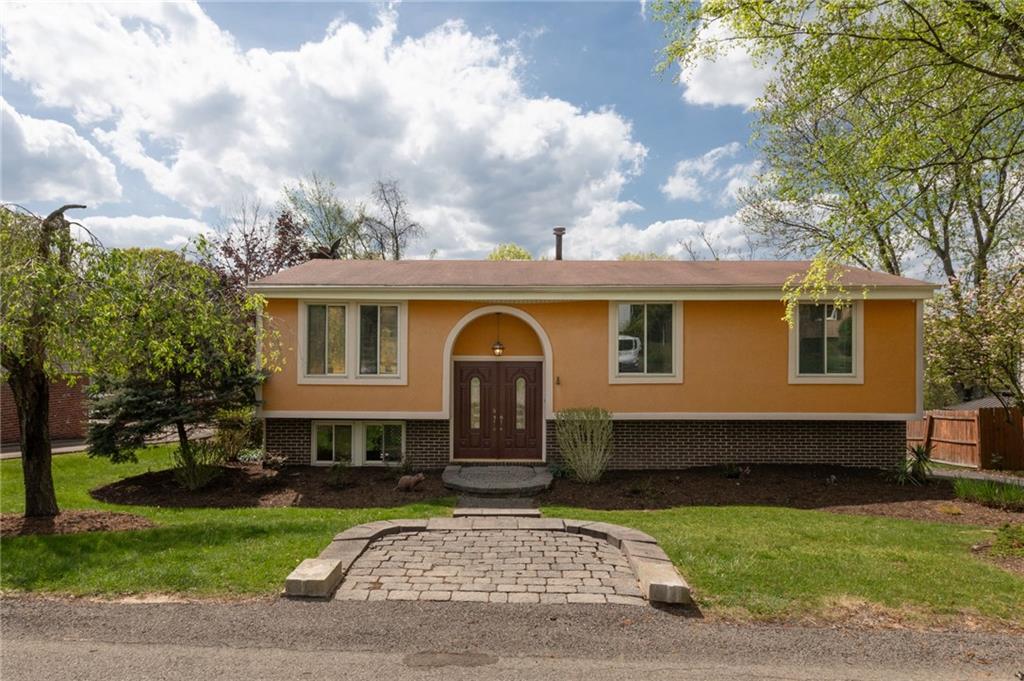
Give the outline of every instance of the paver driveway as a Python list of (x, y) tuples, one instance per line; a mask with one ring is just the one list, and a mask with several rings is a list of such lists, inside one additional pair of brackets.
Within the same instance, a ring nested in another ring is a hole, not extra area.
[(340, 600), (415, 600), (532, 603), (612, 603), (644, 605), (634, 572), (620, 550), (603, 540), (579, 534), (538, 530), (448, 530), (427, 532), (402, 532), (379, 538), (355, 561), (335, 595)]

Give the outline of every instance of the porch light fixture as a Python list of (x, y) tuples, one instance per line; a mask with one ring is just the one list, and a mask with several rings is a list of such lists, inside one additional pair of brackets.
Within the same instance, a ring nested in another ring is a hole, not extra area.
[(495, 356), (501, 356), (504, 351), (504, 346), (500, 340), (500, 311), (496, 315), (496, 321), (497, 327), (496, 340), (492, 346), (492, 351)]

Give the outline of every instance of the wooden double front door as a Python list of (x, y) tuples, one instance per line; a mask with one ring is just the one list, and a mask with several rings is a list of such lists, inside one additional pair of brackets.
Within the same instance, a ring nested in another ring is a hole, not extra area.
[(454, 390), (454, 442), (453, 455), (455, 459), (526, 459), (542, 459), (543, 395), (541, 384), (542, 362), (494, 361), (461, 361), (455, 363)]

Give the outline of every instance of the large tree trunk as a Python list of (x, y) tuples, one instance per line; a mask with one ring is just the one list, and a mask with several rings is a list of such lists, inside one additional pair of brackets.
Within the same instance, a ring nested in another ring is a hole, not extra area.
[(51, 446), (48, 422), (49, 412), (49, 379), (41, 368), (30, 365), (23, 365), (10, 373), (8, 381), (14, 396), (21, 432), (20, 438), (25, 494), (25, 517), (52, 517), (59, 513), (51, 471)]

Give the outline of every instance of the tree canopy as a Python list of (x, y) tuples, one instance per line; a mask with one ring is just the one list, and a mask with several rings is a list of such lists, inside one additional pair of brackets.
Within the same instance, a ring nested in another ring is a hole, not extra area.
[[(188, 453), (188, 432), (193, 426), (212, 422), (216, 411), (254, 404), (256, 387), (276, 360), (276, 349), (255, 319), (263, 313), (261, 297), (225, 288), (212, 270), (186, 259), (180, 252), (130, 249), (111, 251), (89, 271), (89, 279), (95, 283), (88, 297), (91, 314), (89, 330), (90, 352), (96, 365), (94, 421), (90, 429), (90, 452), (117, 460), (131, 458), (147, 437), (170, 427), (177, 429), (181, 451)], [(263, 344), (264, 350), (256, 359), (253, 350)]]
[(532, 254), (526, 248), (514, 243), (502, 243), (498, 245), (488, 254), (487, 259), (492, 261), (509, 260), (533, 260)]

